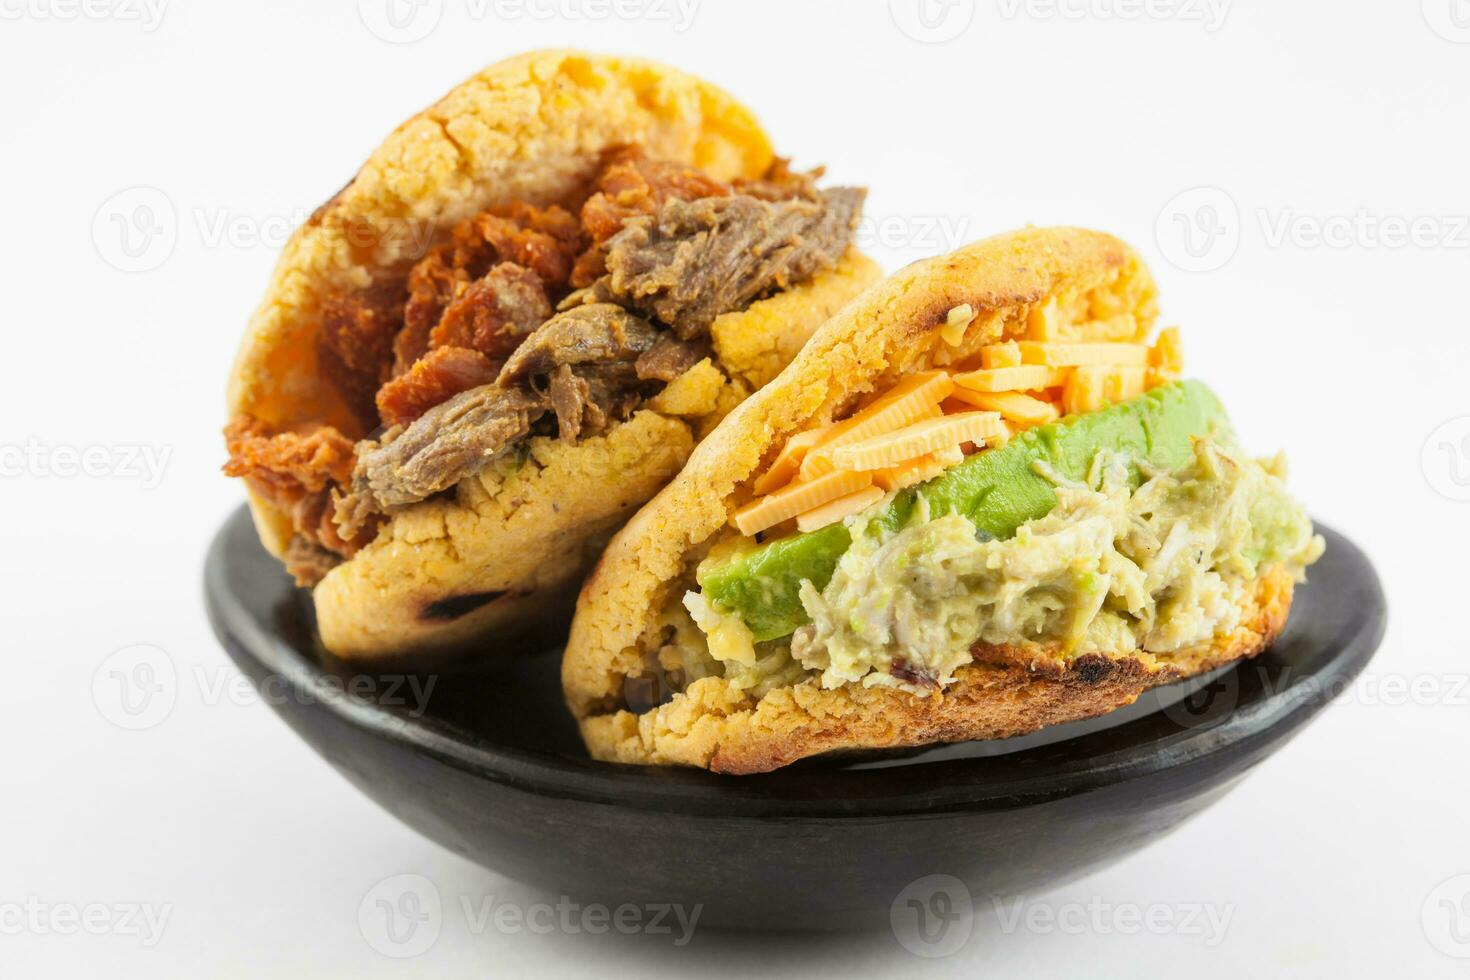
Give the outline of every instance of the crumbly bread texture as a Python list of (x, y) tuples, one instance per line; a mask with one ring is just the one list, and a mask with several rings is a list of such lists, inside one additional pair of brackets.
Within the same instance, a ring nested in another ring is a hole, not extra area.
[[(1290, 604), (1291, 578), (1285, 571), (1269, 570), (1242, 600), (1241, 630), (1206, 647), (1168, 659), (1101, 656), (1082, 651), (1065, 660), (1046, 648), (976, 650), (976, 660), (942, 696), (924, 698), (899, 690), (852, 685), (827, 692), (810, 683), (774, 691), (756, 702), (718, 679), (706, 678), (641, 717), (621, 709), (624, 682), (643, 673), (646, 653), (639, 643), (663, 609), (689, 586), (693, 565), (725, 530), (729, 515), (750, 497), (749, 483), (790, 435), (835, 418), (865, 396), (914, 371), (971, 358), (984, 345), (1023, 335), (1040, 315), (1063, 340), (1142, 340), (1157, 316), (1155, 285), (1137, 253), (1113, 236), (1078, 228), (1028, 229), (981, 241), (954, 253), (917, 263), (873, 287), (823, 326), (778, 378), (741, 405), (696, 449), (685, 470), (616, 535), (582, 590), (562, 668), (566, 697), (594, 757), (627, 762), (697, 765), (729, 772), (763, 771), (805, 756), (835, 749), (892, 747), (1017, 734), (1061, 721), (1089, 717), (1128, 703), (1149, 687), (1261, 651), (1282, 627)], [(941, 337), (950, 310), (968, 303), (975, 316), (961, 337)]]
[[(752, 114), (727, 94), (696, 77), (649, 61), (559, 50), (524, 54), (485, 69), (397, 128), (342, 190), (294, 233), (250, 322), (227, 389), (230, 418), (249, 416), (278, 431), (330, 424), (356, 439), (367, 435), (318, 368), (317, 337), (324, 298), (400, 275), (458, 222), (497, 204), (519, 201), (540, 205), (568, 202), (585, 188), (605, 149), (638, 143), (653, 156), (697, 166), (717, 180), (760, 177), (774, 160), (770, 142)], [(852, 251), (837, 268), (715, 324), (717, 364), (703, 365), (699, 377), (677, 380), (659, 402), (584, 446), (533, 446), (529, 467), (507, 483), (499, 467), (457, 489), (451, 501), (431, 501), (395, 518), (376, 543), (329, 575), (316, 594), (324, 641), (335, 654), (355, 658), (405, 655), (455, 646), (545, 607), (557, 590), (568, 594), (612, 529), (681, 467), (694, 441), (750, 390), (767, 380), (819, 325), (880, 273), (872, 262)], [(253, 493), (250, 506), (265, 546), (279, 557), (293, 534), (289, 516)], [(525, 502), (525, 515), (510, 514), (509, 502)]]

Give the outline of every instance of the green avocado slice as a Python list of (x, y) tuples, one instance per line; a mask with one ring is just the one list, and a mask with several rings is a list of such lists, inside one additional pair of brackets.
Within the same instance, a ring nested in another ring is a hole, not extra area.
[[(1219, 399), (1202, 383), (1187, 381), (1161, 386), (1128, 401), (1025, 431), (1004, 446), (974, 455), (931, 481), (896, 495), (874, 523), (876, 530), (901, 528), (908, 519), (918, 493), (926, 498), (933, 514), (960, 513), (972, 521), (980, 532), (998, 539), (1009, 538), (1022, 523), (1045, 516), (1057, 503), (1052, 483), (1034, 470), (1042, 462), (1066, 479), (1084, 480), (1098, 449), (1110, 449), (1131, 455), (1130, 480), (1135, 487), (1142, 481), (1138, 461), (1168, 472), (1186, 466), (1193, 455), (1192, 440), (1230, 426)], [(699, 583), (707, 598), (741, 617), (759, 642), (785, 637), (808, 620), (799, 599), (800, 582), (807, 580), (823, 589), (852, 540), (846, 524), (839, 524), (773, 541), (700, 568)]]

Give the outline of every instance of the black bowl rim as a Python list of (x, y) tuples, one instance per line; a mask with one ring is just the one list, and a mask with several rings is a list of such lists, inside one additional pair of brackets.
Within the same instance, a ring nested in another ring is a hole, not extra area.
[[(1368, 595), (1331, 641), (1337, 650), (1318, 671), (1295, 674), (1285, 686), (1235, 710), (1217, 723), (1179, 731), (1151, 743), (1146, 751), (1136, 746), (1050, 762), (1035, 773), (1022, 766), (980, 765), (994, 760), (967, 759), (926, 762), (892, 768), (822, 770), (819, 777), (831, 790), (812, 795), (813, 771), (784, 770), (764, 776), (730, 777), (693, 769), (644, 767), (595, 762), (493, 743), (430, 717), (414, 717), (344, 693), (282, 637), (269, 630), (228, 584), (231, 555), (243, 532), (258, 546), (246, 507), (229, 517), (213, 539), (206, 560), (204, 582), (206, 609), (215, 633), (235, 661), (252, 677), (279, 676), (310, 710), (328, 711), (347, 725), (373, 737), (396, 741), (442, 764), (535, 795), (634, 808), (734, 817), (785, 818), (880, 818), (913, 813), (1013, 808), (1124, 782), (1170, 767), (1185, 766), (1222, 751), (1250, 752), (1255, 742), (1285, 740), (1326, 704), (1321, 691), (1340, 691), (1367, 665), (1386, 631), (1386, 602), (1379, 578), (1365, 554), (1345, 536), (1319, 524), (1334, 560), (1353, 564)], [(794, 777), (804, 792), (798, 797), (780, 792)]]

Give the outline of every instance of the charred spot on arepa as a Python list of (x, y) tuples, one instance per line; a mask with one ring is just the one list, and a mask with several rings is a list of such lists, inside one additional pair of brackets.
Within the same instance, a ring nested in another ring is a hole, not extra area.
[(428, 622), (442, 622), (453, 621), (500, 600), (508, 595), (523, 597), (531, 594), (526, 592), (513, 593), (507, 590), (499, 590), (451, 596), (426, 602), (419, 615), (420, 620)]
[(1074, 659), (1071, 663), (1071, 669), (1082, 682), (1090, 685), (1100, 683), (1117, 669), (1115, 662), (1108, 657), (1098, 654), (1085, 654)]

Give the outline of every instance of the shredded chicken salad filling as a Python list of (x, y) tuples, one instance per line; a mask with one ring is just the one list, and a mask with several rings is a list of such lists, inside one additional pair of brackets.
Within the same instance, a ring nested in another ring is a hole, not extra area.
[(800, 599), (811, 621), (787, 640), (756, 644), (744, 623), (714, 606), (699, 592), (688, 592), (682, 601), (698, 630), (682, 630), (681, 657), (666, 647), (660, 659), (676, 661), (684, 678), (720, 674), (755, 696), (794, 682), (810, 681), (830, 689), (854, 682), (927, 694), (949, 685), (976, 645), (1059, 644), (1063, 655), (1081, 649), (1114, 655), (1138, 652), (1169, 654), (1210, 640), (1236, 627), (1243, 597), (1261, 568), (1280, 563), (1299, 578), (1324, 548), (1304, 511), (1285, 491), (1283, 458), (1261, 461), (1246, 458), (1225, 437), (1199, 439), (1191, 463), (1171, 473), (1146, 472), (1143, 484), (1130, 491), (1127, 458), (1109, 451), (1097, 452), (1086, 481), (1074, 484), (1046, 472), (1057, 486), (1058, 503), (1045, 517), (1025, 523), (1007, 540), (988, 539), (963, 515), (931, 513), (921, 504), (904, 527), (887, 531), (877, 521), (883, 502), (848, 520), (854, 542), (823, 589), (803, 581)]

